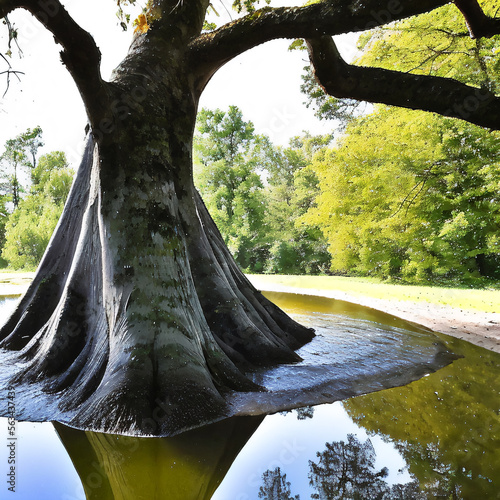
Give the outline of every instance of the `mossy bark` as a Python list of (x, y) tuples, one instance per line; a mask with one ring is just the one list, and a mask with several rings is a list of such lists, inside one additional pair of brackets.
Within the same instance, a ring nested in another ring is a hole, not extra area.
[(78, 428), (130, 434), (168, 435), (229, 416), (225, 396), (231, 391), (258, 391), (262, 389), (244, 375), (251, 367), (299, 360), (294, 350), (313, 338), (313, 332), (295, 323), (251, 286), (234, 262), (193, 184), (191, 154), (197, 102), (187, 65), (175, 45), (165, 48), (158, 42), (156, 51), (150, 48), (147, 37), (138, 37), (106, 90), (113, 105), (113, 118), (93, 130), (63, 215), (33, 283), (14, 314), (0, 332), (1, 347), (15, 353), (11, 359), (19, 363), (14, 381), (21, 385), (42, 383), (45, 392), (51, 393), (68, 418), (61, 421)]

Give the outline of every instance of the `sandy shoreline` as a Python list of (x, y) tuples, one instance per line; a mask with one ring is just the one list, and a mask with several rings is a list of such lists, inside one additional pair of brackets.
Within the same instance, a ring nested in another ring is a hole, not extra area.
[[(448, 306), (422, 302), (379, 299), (332, 290), (325, 290), (287, 286), (269, 283), (259, 280), (258, 276), (249, 277), (256, 288), (265, 291), (272, 291), (321, 296), (350, 302), (373, 308), (425, 326), (432, 330), (465, 340), (490, 350), (500, 353), (500, 313), (488, 313), (475, 310), (460, 309)], [(13, 296), (25, 293), (35, 273), (1, 273), (0, 278), (0, 296)]]
[(257, 276), (251, 276), (250, 279), (256, 288), (262, 291), (270, 291), (320, 296), (354, 303), (382, 311), (412, 322), (418, 323), (434, 331), (443, 333), (461, 339), (490, 350), (500, 353), (500, 313), (488, 313), (475, 310), (460, 309), (448, 306), (421, 302), (377, 299), (366, 296), (356, 295), (338, 291), (295, 287), (268, 283), (259, 280)]

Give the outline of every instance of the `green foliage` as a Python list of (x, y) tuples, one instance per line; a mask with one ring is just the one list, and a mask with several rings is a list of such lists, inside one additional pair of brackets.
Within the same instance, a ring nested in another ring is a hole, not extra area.
[(268, 230), (271, 237), (268, 261), (266, 265), (266, 272), (281, 274), (317, 274), (328, 271), (330, 259), (323, 234), (317, 226), (305, 223), (299, 219), (312, 206), (319, 191), (318, 180), (313, 170), (308, 167), (314, 151), (331, 141), (331, 136), (322, 136), (312, 137), (307, 135), (301, 138), (292, 138), (290, 148), (273, 148), (272, 161), (267, 170), (268, 185), (266, 190)]
[(28, 197), (20, 202), (18, 207), (9, 218), (6, 230), (6, 241), (2, 253), (2, 258), (14, 269), (35, 269), (41, 259), (62, 211), (62, 206), (58, 206), (51, 200), (39, 194)]
[[(249, 13), (254, 12), (256, 8), (255, 6), (259, 4), (261, 0), (234, 0), (232, 6), (238, 13), (245, 12)], [(270, 0), (264, 0), (265, 4), (270, 4)]]
[[(335, 150), (323, 152), (315, 158), (314, 169), (320, 178), (321, 191), (316, 209), (311, 209), (302, 220), (309, 224), (317, 223), (328, 238), (334, 272), (377, 276), (385, 278), (402, 278), (406, 281), (420, 283), (438, 280), (449, 283), (480, 283), (485, 278), (499, 279), (500, 250), (499, 243), (500, 216), (497, 200), (499, 173), (499, 135), (465, 123), (418, 112), (379, 107), (375, 114), (352, 121), (355, 114), (348, 102), (333, 100), (324, 94), (308, 74), (303, 88), (324, 118), (340, 118), (347, 127), (347, 134)], [(359, 37), (358, 48), (364, 51), (358, 63), (369, 66), (455, 78), (469, 84), (494, 90), (498, 88), (499, 64), (495, 55), (500, 48), (500, 36), (482, 40), (471, 40), (462, 13), (451, 4), (431, 12), (380, 28)], [(487, 0), (482, 5), (489, 14), (496, 12), (500, 6), (499, 0)]]
[(302, 77), (301, 92), (307, 96), (306, 107), (312, 107), (315, 111), (315, 115), (321, 120), (334, 120), (338, 121), (339, 129), (343, 129), (358, 115), (364, 111), (365, 107), (361, 102), (353, 99), (341, 98), (341, 99), (333, 97), (325, 93), (315, 79), (310, 66), (305, 66)]
[[(369, 32), (363, 33), (358, 40), (358, 48), (364, 54), (354, 63), (365, 66), (372, 66), (404, 72), (435, 75), (451, 78), (496, 92), (499, 88), (500, 60), (496, 56), (500, 49), (500, 35), (489, 38), (471, 39), (463, 16), (456, 6), (451, 3), (436, 10), (381, 27)], [(359, 101), (348, 99), (336, 99), (326, 94), (315, 80), (309, 67), (305, 67), (301, 91), (308, 96), (307, 106), (313, 106), (319, 119), (338, 120), (342, 129), (355, 117), (365, 110)], [(488, 15), (494, 16), (500, 9), (500, 0), (486, 0), (480, 5)]]
[(74, 173), (68, 166), (65, 153), (60, 151), (56, 151), (47, 154), (41, 157), (37, 165), (31, 172), (32, 183), (31, 192), (34, 194), (43, 193), (58, 205), (63, 205), (69, 193), (73, 178)]
[[(471, 39), (463, 15), (452, 3), (435, 10), (394, 24), (388, 27), (379, 28), (363, 38), (361, 43), (364, 53), (358, 62), (364, 65), (381, 67), (406, 72), (437, 75), (456, 79), (465, 83), (488, 88), (492, 90), (498, 89), (499, 63), (498, 58), (493, 56), (499, 51), (500, 36), (482, 39)], [(500, 7), (500, 0), (485, 0), (481, 5), (487, 14), (494, 16)]]
[(467, 343), (454, 341), (450, 349), (465, 356), (440, 370), (406, 386), (382, 391), (346, 401), (343, 405), (352, 419), (370, 433), (378, 434), (386, 441), (393, 443), (408, 465), (408, 471), (420, 484), (424, 498), (473, 498), (478, 495), (483, 498), (494, 498), (499, 495), (497, 481), (500, 476), (499, 434), (500, 418), (498, 407), (498, 389), (499, 385), (498, 354)]
[(321, 193), (317, 199), (317, 207), (310, 209), (303, 219), (308, 224), (317, 223), (327, 237), (332, 258), (332, 270), (336, 272), (401, 278), (411, 282), (424, 282), (437, 279), (456, 283), (477, 281), (482, 277), (497, 278), (500, 253), (497, 236), (500, 229), (500, 207), (497, 202), (500, 173), (499, 148), (500, 136), (464, 122), (448, 119), (425, 113), (392, 108), (381, 108), (378, 112), (358, 120), (348, 128), (348, 133), (334, 150), (319, 152), (312, 165), (320, 180)]
[(195, 181), (215, 222), (239, 265), (243, 268), (258, 272), (262, 270), (265, 257), (265, 243), (262, 239), (260, 230), (263, 224), (264, 214), (263, 183), (258, 173), (258, 146), (259, 138), (255, 135), (252, 123), (244, 121), (240, 109), (231, 105), (227, 113), (218, 109), (214, 111), (203, 109), (198, 116), (198, 133), (195, 145), (198, 164), (195, 168)]
[(35, 127), (33, 130), (29, 129), (25, 132), (12, 139), (7, 140), (4, 147), (4, 152), (0, 157), (0, 188), (3, 194), (7, 194), (15, 209), (18, 205), (21, 198), (21, 193), (25, 191), (25, 186), (21, 185), (20, 175), (28, 170), (36, 167), (36, 155), (38, 150), (43, 144), (41, 140), (42, 131), (40, 127)]
[(26, 268), (31, 269), (37, 266), (43, 254), (61, 214), (72, 183), (73, 173), (68, 167), (65, 155), (61, 152), (53, 152), (41, 157), (37, 165), (32, 171), (32, 186), (30, 195), (25, 199), (20, 201), (18, 206), (10, 216), (6, 225), (5, 238), (2, 254), (2, 258), (14, 269)]
[[(7, 196), (0, 196), (0, 249), (4, 248), (5, 242), (5, 234), (7, 221), (9, 216), (7, 208)], [(6, 261), (1, 257), (0, 253), (0, 268), (6, 266)]]
[(252, 124), (243, 119), (241, 111), (232, 105), (227, 112), (202, 109), (198, 116), (198, 135), (195, 142), (195, 180), (208, 208), (224, 239), (239, 265), (244, 269), (253, 272), (292, 273), (314, 273), (323, 272), (328, 268), (329, 260), (325, 239), (318, 228), (296, 223), (298, 217), (303, 214), (312, 206), (318, 187), (316, 175), (307, 166), (314, 151), (330, 141), (331, 136), (294, 138), (292, 147), (287, 148), (275, 147), (267, 137), (256, 135)]

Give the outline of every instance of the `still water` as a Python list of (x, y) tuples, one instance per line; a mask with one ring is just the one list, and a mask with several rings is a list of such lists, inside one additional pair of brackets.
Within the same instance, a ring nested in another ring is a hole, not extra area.
[[(445, 368), (401, 388), (389, 389), (339, 402), (262, 417), (236, 418), (172, 438), (135, 438), (77, 431), (59, 424), (17, 423), (13, 432), (6, 419), (0, 419), (0, 499), (33, 500), (110, 500), (114, 499), (223, 500), (360, 498), (365, 499), (500, 498), (500, 355), (443, 335), (453, 351), (464, 356)], [(341, 301), (290, 294), (265, 294), (305, 325), (324, 328), (361, 322), (365, 328), (369, 321), (378, 329), (384, 326), (415, 330), (414, 326), (383, 313)], [(15, 451), (15, 494), (8, 490), (10, 449)], [(0, 301), (0, 322), (15, 304), (14, 298)]]

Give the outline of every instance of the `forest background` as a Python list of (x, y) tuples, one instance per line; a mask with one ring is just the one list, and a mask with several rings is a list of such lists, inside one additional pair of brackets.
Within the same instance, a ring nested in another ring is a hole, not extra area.
[[(350, 276), (371, 276), (397, 282), (487, 287), (496, 286), (500, 277), (500, 134), (456, 119), (445, 118), (431, 113), (384, 106), (370, 107), (354, 101), (334, 99), (325, 95), (305, 68), (302, 90), (320, 119), (332, 121), (332, 135), (293, 137), (288, 147), (274, 145), (268, 137), (259, 133), (235, 105), (225, 110), (202, 109), (199, 114), (195, 147), (195, 181), (209, 210), (238, 264), (248, 273), (327, 274)], [(7, 141), (0, 159), (0, 266), (12, 269), (34, 269), (41, 258), (63, 208), (74, 175), (63, 153), (58, 151), (38, 157), (37, 153), (42, 144), (42, 130), (38, 126)], [(358, 41), (359, 64), (393, 68), (401, 71), (450, 77), (498, 93), (500, 69), (500, 37), (477, 41), (470, 38), (461, 14), (451, 4), (436, 11), (363, 34)], [(500, 7), (500, 2), (494, 0), (484, 3), (494, 14)], [(290, 46), (295, 50), (303, 49), (300, 40)]]

